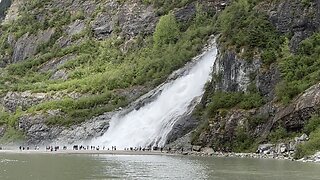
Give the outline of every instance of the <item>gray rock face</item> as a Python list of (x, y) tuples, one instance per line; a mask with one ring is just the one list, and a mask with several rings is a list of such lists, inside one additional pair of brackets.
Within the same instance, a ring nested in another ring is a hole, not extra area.
[(47, 94), (43, 93), (33, 93), (26, 91), (28, 92), (17, 93), (19, 92), (8, 92), (4, 98), (3, 99), (3, 105), (8, 111), (13, 112), (19, 107), (20, 107), (24, 110), (33, 105), (35, 105), (48, 99), (49, 98)]
[(113, 30), (113, 26), (112, 17), (107, 13), (103, 14), (100, 14), (93, 23), (92, 26), (92, 28), (94, 32), (96, 38), (100, 39), (104, 39), (110, 36)]
[(71, 60), (76, 58), (76, 55), (74, 55), (70, 54), (72, 55), (67, 55), (60, 58), (55, 58), (49, 61), (41, 66), (39, 71), (42, 72), (52, 71), (56, 71), (59, 67), (60, 66), (61, 66), (67, 62)]
[(84, 29), (85, 31), (85, 23), (81, 20), (77, 20), (75, 21), (71, 24), (69, 26), (67, 30), (68, 35), (70, 36), (75, 35), (81, 33)]
[(268, 13), (271, 21), (275, 26), (279, 32), (284, 33), (292, 33), (293, 35), (290, 41), (290, 45), (293, 52), (295, 52), (298, 47), (298, 44), (303, 40), (308, 37), (313, 33), (320, 29), (320, 13), (319, 11), (320, 7), (320, 3), (318, 0), (314, 1), (307, 1), (310, 2), (305, 4), (298, 0), (287, 0), (279, 2), (281, 4), (275, 4), (273, 8), (270, 9)]
[[(279, 125), (286, 129), (287, 132), (300, 132), (304, 126), (315, 112), (320, 109), (320, 83), (317, 84), (311, 87), (294, 100), (292, 103), (286, 106), (280, 106), (275, 103), (270, 102), (258, 109), (254, 110), (239, 110), (235, 109), (230, 111), (225, 115), (217, 115), (213, 121), (209, 121), (208, 130), (201, 133), (197, 144), (200, 144), (204, 146), (208, 145), (213, 146), (215, 150), (222, 151), (229, 151), (228, 146), (224, 147), (223, 145), (234, 142), (238, 127), (246, 129), (249, 136), (256, 138), (259, 142), (264, 142), (272, 130), (277, 128)], [(301, 137), (297, 137), (293, 143), (287, 144), (286, 151), (294, 151), (297, 144), (298, 143), (308, 140), (307, 135), (302, 135)], [(264, 116), (264, 121), (259, 125), (253, 126), (249, 126), (249, 122), (254, 118), (260, 118)]]
[(272, 126), (271, 126), (266, 127), (270, 129), (274, 126), (275, 126), (280, 123), (281, 124), (288, 130), (286, 131), (297, 131), (301, 130), (315, 112), (319, 109), (320, 105), (320, 83), (318, 83), (308, 89), (294, 100), (292, 103), (285, 107), (281, 107), (276, 113), (273, 119), (272, 120)]
[(62, 79), (63, 80), (67, 80), (68, 78), (68, 74), (66, 70), (64, 69), (63, 69), (56, 71), (50, 78), (50, 79), (55, 80)]
[(214, 89), (217, 91), (225, 91), (230, 92), (243, 91), (247, 91), (247, 88), (251, 82), (250, 77), (252, 74), (256, 74), (260, 67), (262, 63), (259, 59), (255, 59), (252, 63), (237, 57), (236, 53), (229, 51), (222, 52), (220, 51), (217, 59), (214, 64), (213, 77)]
[(14, 46), (14, 50), (12, 60), (13, 63), (18, 62), (26, 59), (31, 57), (37, 53), (36, 51), (38, 46), (49, 41), (52, 35), (54, 34), (55, 30), (56, 29), (48, 29), (44, 31), (39, 31), (37, 35), (29, 35), (29, 33), (27, 33), (18, 39)]
[(117, 22), (118, 22), (123, 34), (126, 36), (134, 36), (140, 34), (144, 35), (148, 34), (152, 34), (155, 28), (158, 19), (155, 15), (153, 8), (150, 6), (146, 6), (139, 4), (126, 4), (118, 11), (117, 18)]
[(259, 74), (258, 72), (257, 77), (256, 84), (257, 88), (261, 94), (262, 95), (267, 99), (265, 100), (272, 101), (275, 96), (275, 88), (277, 84), (280, 80), (281, 78), (281, 74), (275, 64), (273, 64), (266, 70), (259, 70)]
[(106, 113), (100, 116), (91, 119), (79, 125), (75, 125), (69, 128), (65, 128), (54, 138), (53, 142), (62, 144), (60, 143), (70, 144), (84, 142), (91, 140), (92, 138), (101, 136), (106, 132), (109, 127), (109, 123), (112, 117), (115, 113), (113, 112), (111, 113)]
[(167, 148), (175, 149), (179, 150), (183, 148), (186, 151), (192, 151), (191, 139), (191, 135), (193, 134), (189, 133), (185, 135), (181, 137), (180, 137), (174, 141), (164, 146)]
[[(19, 12), (19, 8), (23, 5), (24, 1), (25, 0), (21, 0), (19, 1), (11, 1), (11, 3), (9, 9), (7, 9), (7, 13), (6, 11), (4, 22), (3, 20), (2, 24), (5, 24), (18, 18)], [(7, 3), (5, 4), (9, 5), (8, 0), (5, 1), (7, 2), (2, 1), (1, 3)]]
[(81, 94), (73, 92), (69, 93), (65, 92), (39, 93), (33, 93), (29, 91), (24, 91), (26, 92), (9, 92), (1, 99), (2, 105), (6, 110), (11, 112), (15, 112), (18, 107), (22, 108), (22, 110), (26, 110), (30, 107), (38, 104), (45, 101), (56, 100), (58, 100), (64, 97), (69, 97), (75, 99), (81, 97)]
[(191, 4), (187, 6), (176, 11), (175, 13), (175, 17), (178, 22), (183, 22), (185, 23), (189, 21), (195, 16), (196, 12), (196, 6), (195, 4)]
[(37, 145), (35, 144), (44, 145), (53, 143), (57, 144), (64, 145), (75, 143), (85, 142), (87, 140), (103, 135), (107, 130), (109, 126), (109, 122), (111, 118), (114, 113), (107, 113), (103, 115), (93, 118), (81, 124), (72, 126), (68, 128), (59, 126), (48, 126), (47, 121), (49, 117), (55, 116), (62, 113), (58, 110), (57, 110), (47, 113), (49, 114), (45, 114), (27, 115), (22, 117), (18, 119), (19, 124), (18, 126), (21, 131), (25, 132), (26, 140), (27, 138), (26, 144)]
[[(275, 89), (276, 85), (281, 79), (281, 75), (275, 63), (267, 67), (262, 67), (261, 62), (257, 56), (251, 63), (245, 60), (240, 58), (232, 51), (227, 49), (222, 52), (220, 50), (220, 54), (214, 65), (213, 81), (209, 91), (221, 91), (228, 92), (247, 91), (248, 85), (252, 83), (256, 85), (257, 89), (267, 103), (263, 106), (257, 109), (247, 111), (234, 109), (227, 112), (223, 116), (217, 115), (214, 119), (209, 121), (209, 127), (206, 131), (201, 133), (199, 138), (200, 142), (195, 142), (204, 146), (210, 145), (216, 148), (217, 150), (228, 151), (228, 144), (234, 142), (236, 134), (237, 128), (244, 128), (250, 137), (257, 138), (258, 141), (264, 142), (271, 131), (280, 126), (285, 128), (289, 132), (295, 132), (300, 131), (308, 121), (312, 115), (318, 111), (320, 107), (319, 95), (320, 91), (320, 84), (315, 85), (307, 90), (295, 99), (287, 106), (281, 105), (275, 102)], [(292, 37), (290, 40), (290, 47), (292, 52), (296, 52), (299, 43), (308, 37), (313, 33), (319, 30), (320, 26), (319, 20), (320, 14), (319, 9), (320, 5), (320, 1), (312, 1), (308, 4), (303, 5), (300, 1), (296, 0), (292, 1), (287, 0), (276, 3), (270, 4), (265, 8), (272, 23), (280, 33), (292, 33)], [(272, 152), (275, 150), (280, 153), (287, 152), (295, 149), (297, 143), (294, 142), (284, 145), (275, 146)], [(260, 118), (263, 117), (263, 122), (253, 127), (249, 126), (250, 119), (255, 118)]]
[(106, 3), (104, 7), (106, 8), (105, 12), (99, 14), (96, 18), (92, 23), (92, 28), (95, 35), (98, 39), (104, 39), (110, 36), (113, 31), (119, 31), (123, 35), (127, 37), (132, 37), (140, 34), (144, 35), (153, 33), (156, 23), (158, 19), (155, 14), (153, 8), (150, 6), (146, 6), (136, 2), (130, 2), (122, 4), (121, 5), (115, 2), (111, 1)]
[(27, 143), (31, 143), (30, 142), (34, 143), (38, 143), (43, 139), (50, 139), (49, 131), (50, 129), (45, 123), (45, 119), (47, 118), (43, 115), (39, 115), (31, 116), (33, 115), (28, 115), (19, 118), (18, 123), (19, 130), (24, 131), (26, 136), (28, 137)]
[(167, 143), (171, 143), (178, 139), (178, 138), (182, 137), (194, 129), (199, 124), (199, 120), (195, 117), (190, 114), (185, 116), (184, 116), (176, 122), (172, 129), (168, 135), (167, 139)]

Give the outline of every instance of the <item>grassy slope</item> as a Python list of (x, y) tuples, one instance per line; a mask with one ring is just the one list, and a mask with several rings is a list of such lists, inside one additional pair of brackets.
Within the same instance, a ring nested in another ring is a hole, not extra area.
[[(66, 97), (61, 100), (45, 102), (23, 111), (19, 108), (16, 112), (10, 113), (0, 110), (0, 124), (6, 124), (10, 127), (10, 135), (16, 126), (17, 119), (27, 113), (44, 112), (51, 109), (60, 109), (64, 114), (50, 118), (48, 122), (51, 125), (70, 125), (78, 123), (107, 111), (111, 111), (128, 103), (127, 99), (115, 92), (119, 89), (125, 89), (140, 85), (148, 87), (153, 87), (164, 81), (169, 74), (183, 65), (200, 51), (213, 29), (213, 17), (202, 11), (200, 5), (197, 9), (197, 13), (193, 20), (187, 24), (178, 24), (170, 10), (176, 7), (183, 6), (186, 2), (178, 4), (171, 3), (161, 4), (155, 4), (158, 13), (162, 15), (154, 36), (136, 36), (132, 48), (127, 53), (120, 50), (126, 40), (115, 33), (108, 39), (101, 41), (96, 40), (89, 29), (89, 23), (94, 17), (84, 17), (81, 11), (73, 14), (60, 9), (45, 9), (47, 1), (39, 0), (29, 2), (20, 12), (21, 16), (17, 21), (0, 27), (2, 34), (0, 38), (0, 50), (2, 54), (12, 54), (13, 50), (7, 42), (8, 35), (13, 35), (16, 40), (26, 33), (36, 33), (40, 30), (44, 30), (48, 28), (55, 28), (56, 32), (49, 42), (40, 46), (36, 56), (15, 64), (10, 65), (3, 69), (0, 78), (0, 92), (2, 96), (9, 91), (25, 91), (51, 93), (62, 91), (67, 92), (77, 92), (86, 95), (76, 100)], [(63, 27), (78, 19), (84, 19), (88, 29), (72, 38), (75, 40), (82, 39), (81, 43), (62, 49), (55, 45), (55, 41), (64, 35)], [(39, 71), (40, 66), (54, 58), (62, 57), (70, 54), (78, 57), (59, 67), (68, 71), (69, 78), (65, 81), (48, 79), (53, 73), (43, 73)], [(42, 14), (45, 18), (44, 22), (35, 20), (37, 14)], [(166, 41), (159, 41), (158, 35), (168, 40)], [(176, 29), (161, 27), (176, 26)], [(94, 16), (101, 12), (95, 12)], [(175, 37), (170, 36), (175, 33)]]

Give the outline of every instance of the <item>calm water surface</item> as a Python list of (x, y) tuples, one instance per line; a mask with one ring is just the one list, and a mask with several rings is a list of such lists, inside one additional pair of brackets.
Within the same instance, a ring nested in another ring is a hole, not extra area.
[(141, 155), (49, 155), (42, 154), (34, 155), (2, 155), (0, 157), (0, 180), (10, 179), (15, 180), (25, 179), (23, 180), (59, 180), (82, 179), (150, 179), (188, 179), (192, 180), (197, 179), (230, 180), (269, 180), (272, 178), (274, 180), (311, 180), (320, 179), (320, 164), (305, 163), (275, 160), (244, 159), (230, 158), (194, 157), (179, 156)]

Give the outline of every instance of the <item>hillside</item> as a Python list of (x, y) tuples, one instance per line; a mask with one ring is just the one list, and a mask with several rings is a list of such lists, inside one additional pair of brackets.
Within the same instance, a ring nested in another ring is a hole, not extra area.
[[(165, 80), (170, 73), (180, 67), (197, 54), (212, 32), (213, 21), (212, 17), (215, 13), (214, 4), (205, 2), (201, 3), (191, 2), (171, 3), (167, 2), (113, 1), (14, 1), (6, 17), (1, 26), (1, 54), (0, 61), (1, 67), (0, 93), (2, 105), (1, 118), (3, 141), (19, 138), (27, 138), (31, 144), (53, 138), (66, 127), (78, 124), (107, 112), (123, 107)], [(57, 133), (50, 131), (58, 127)]]
[[(171, 73), (184, 65), (199, 53), (212, 34), (218, 35), (219, 56), (214, 66), (212, 82), (207, 85), (205, 96), (191, 116), (177, 123), (167, 142), (171, 142), (191, 132), (192, 144), (221, 151), (255, 151), (259, 144), (272, 143), (276, 146), (285, 146), (287, 151), (296, 151), (296, 158), (311, 154), (320, 149), (319, 138), (320, 131), (319, 104), (320, 57), (319, 53), (320, 3), (316, 0), (245, 0), (229, 1), (217, 0), (209, 1), (135, 0), (119, 1), (113, 0), (103, 1), (75, 0), (57, 1), (35, 0), (31, 1), (13, 1), (0, 27), (0, 134), (2, 143), (22, 141), (33, 144), (58, 138), (77, 139), (85, 139), (102, 134), (107, 130), (106, 120), (114, 113), (130, 104), (138, 98), (166, 80)], [(309, 135), (310, 141), (297, 142), (293, 139), (304, 134)]]

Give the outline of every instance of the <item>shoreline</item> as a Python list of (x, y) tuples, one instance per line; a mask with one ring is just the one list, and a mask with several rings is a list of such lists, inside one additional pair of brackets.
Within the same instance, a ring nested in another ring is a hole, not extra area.
[(55, 151), (45, 150), (0, 150), (0, 155), (4, 154), (17, 155), (139, 155), (143, 156), (148, 155), (154, 155), (177, 156), (192, 156), (205, 157), (228, 158), (232, 158), (255, 159), (260, 159), (281, 160), (292, 161), (310, 163), (315, 163), (320, 164), (320, 159), (314, 158), (309, 158), (296, 160), (289, 156), (285, 156), (274, 154), (268, 154), (246, 153), (232, 153), (214, 152), (210, 153), (191, 151), (180, 152), (174, 151), (171, 152), (167, 151), (136, 151), (114, 150), (116, 151), (108, 150), (59, 150)]
[(78, 154), (97, 155), (101, 154), (110, 155), (172, 155), (172, 153), (170, 153), (163, 151), (164, 152), (156, 151), (130, 151), (118, 150), (114, 151), (110, 150), (59, 150), (55, 151), (45, 150), (0, 150), (0, 155), (3, 154), (50, 154), (54, 155), (61, 154), (67, 154), (74, 155)]
[(233, 158), (240, 158), (263, 159), (267, 159), (284, 160), (297, 161), (292, 158), (281, 156), (268, 155), (264, 155), (253, 153), (231, 153), (213, 152), (208, 154), (208, 153), (192, 151), (179, 152), (175, 151), (170, 152), (168, 151), (136, 151), (114, 150), (116, 151), (108, 150), (59, 150), (55, 151), (45, 150), (0, 150), (0, 155), (3, 154), (23, 154), (27, 155), (29, 154), (34, 155), (38, 154), (67, 155), (122, 155), (165, 155), (174, 156), (172, 155), (181, 156), (191, 156), (206, 157)]

